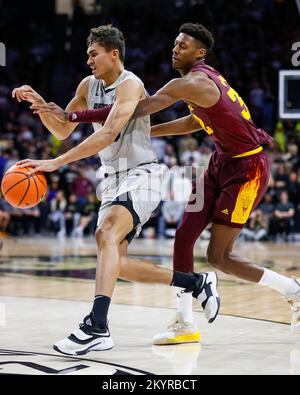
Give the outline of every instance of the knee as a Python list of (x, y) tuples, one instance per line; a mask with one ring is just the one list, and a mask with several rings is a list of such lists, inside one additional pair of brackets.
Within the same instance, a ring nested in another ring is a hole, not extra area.
[(210, 265), (221, 271), (226, 272), (227, 261), (225, 255), (219, 252), (209, 248), (207, 252), (207, 260)]
[(117, 242), (113, 229), (113, 224), (112, 222), (108, 220), (103, 222), (100, 227), (98, 227), (95, 233), (96, 242), (98, 247), (102, 247), (107, 244), (111, 244)]
[(218, 255), (210, 253), (208, 253), (207, 256), (207, 260), (210, 265), (218, 269), (222, 266), (222, 260)]

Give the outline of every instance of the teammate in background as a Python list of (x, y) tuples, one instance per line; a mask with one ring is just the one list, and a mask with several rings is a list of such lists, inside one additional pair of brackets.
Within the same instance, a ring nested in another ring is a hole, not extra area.
[[(150, 133), (150, 117), (131, 118), (140, 99), (147, 97), (142, 81), (131, 72), (124, 70), (125, 42), (123, 35), (118, 29), (108, 25), (92, 29), (88, 38), (88, 63), (92, 70), (93, 75), (86, 78), (80, 83), (75, 96), (66, 108), (67, 111), (101, 108), (106, 105), (112, 106), (111, 111), (103, 127), (97, 123), (93, 124), (95, 132), (79, 145), (53, 160), (25, 160), (18, 162), (19, 166), (32, 166), (31, 174), (37, 171), (54, 171), (60, 167), (72, 162), (98, 153), (108, 173), (100, 207), (96, 235), (98, 252), (95, 297), (91, 313), (85, 317), (82, 324), (69, 337), (54, 344), (54, 350), (71, 355), (81, 355), (93, 350), (105, 350), (113, 347), (113, 342), (107, 324), (107, 316), (116, 280), (120, 277), (126, 280), (165, 284), (180, 287), (186, 292), (191, 292), (203, 306), (205, 315), (209, 322), (213, 322), (218, 314), (220, 303), (216, 288), (217, 276), (213, 272), (194, 274), (180, 273), (142, 261), (128, 259), (127, 254), (128, 244), (148, 219), (161, 200), (161, 170), (151, 146)], [(76, 127), (76, 123), (62, 123), (49, 114), (43, 114), (40, 118), (46, 127), (59, 139), (66, 139)], [(46, 104), (44, 99), (29, 86), (14, 89), (12, 95), (19, 100), (27, 100), (38, 105)]]
[[(151, 136), (182, 135), (202, 129), (212, 137), (216, 147), (204, 176), (204, 208), (198, 212), (185, 212), (181, 225), (177, 229), (174, 248), (174, 270), (185, 272), (192, 272), (194, 267), (193, 250), (196, 241), (209, 222), (212, 222), (211, 237), (207, 252), (207, 262), (221, 271), (252, 282), (267, 286), (281, 293), (291, 305), (292, 311), (291, 329), (293, 333), (300, 333), (300, 285), (298, 281), (257, 265), (244, 257), (238, 256), (232, 252), (233, 246), (251, 212), (259, 203), (266, 191), (270, 173), (269, 161), (262, 145), (271, 143), (272, 139), (266, 132), (256, 127), (251, 118), (250, 112), (242, 99), (221, 74), (205, 63), (206, 54), (213, 48), (214, 39), (210, 31), (200, 24), (186, 23), (180, 27), (179, 34), (174, 43), (172, 62), (173, 68), (179, 71), (181, 78), (173, 79), (152, 96), (140, 101), (133, 116), (143, 116), (157, 112), (180, 100), (184, 100), (190, 109), (190, 115), (177, 120), (152, 127)], [(178, 311), (174, 320), (167, 331), (154, 338), (154, 344), (172, 344), (176, 342), (189, 342), (199, 335), (198, 328), (193, 324), (192, 299), (190, 294), (177, 293)], [(65, 114), (52, 103), (43, 107), (33, 107), (40, 112), (49, 111), (63, 121), (73, 114)], [(109, 113), (109, 108), (102, 110), (74, 115), (87, 121), (104, 117)]]

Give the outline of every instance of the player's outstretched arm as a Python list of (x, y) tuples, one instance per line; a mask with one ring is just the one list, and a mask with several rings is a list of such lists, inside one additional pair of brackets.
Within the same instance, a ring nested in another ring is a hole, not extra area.
[(186, 91), (191, 89), (190, 83), (186, 79), (182, 78), (178, 78), (172, 80), (159, 90), (155, 94), (140, 101), (134, 113), (134, 117), (140, 117), (154, 113), (158, 112), (170, 106), (180, 100), (184, 100), (186, 96)]
[(36, 160), (26, 159), (16, 163), (22, 167), (31, 166), (34, 168), (27, 173), (32, 174), (38, 171), (42, 171), (51, 172), (66, 164), (94, 155), (108, 146), (113, 143), (123, 128), (132, 116), (139, 101), (143, 96), (144, 92), (143, 86), (138, 81), (132, 80), (127, 80), (120, 85), (116, 92), (116, 100), (108, 117), (103, 127), (99, 129), (77, 146), (55, 159), (51, 160)]
[(201, 130), (201, 126), (199, 124), (192, 115), (188, 115), (188, 116), (180, 118), (176, 120), (152, 126), (151, 129), (151, 137), (157, 137), (171, 135), (182, 135), (195, 132)]
[[(48, 103), (35, 91), (29, 85), (24, 85), (24, 86), (14, 89), (11, 95), (19, 101), (25, 100), (32, 103), (30, 107), (34, 112), (39, 114), (41, 120), (45, 127), (56, 137), (61, 140), (66, 139), (76, 127), (78, 123), (71, 122), (61, 119), (49, 111), (38, 111), (42, 108), (45, 108), (49, 104), (61, 110), (55, 103)], [(87, 109), (86, 98), (88, 90), (88, 77), (82, 80), (77, 89), (75, 96), (66, 107), (66, 111), (75, 111)]]
[(54, 103), (49, 101), (49, 103), (39, 104), (35, 104), (30, 107), (35, 111), (33, 112), (39, 115), (49, 113), (54, 117), (61, 122), (67, 122), (65, 121), (80, 123), (104, 123), (106, 120), (113, 105), (108, 105), (98, 109), (87, 109), (82, 111), (78, 111), (68, 112), (64, 110)]

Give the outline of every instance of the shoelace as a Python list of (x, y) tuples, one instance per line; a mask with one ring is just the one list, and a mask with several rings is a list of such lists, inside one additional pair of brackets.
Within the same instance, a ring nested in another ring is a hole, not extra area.
[(84, 323), (80, 323), (79, 325), (79, 329), (83, 331), (84, 332), (88, 332), (89, 330), (89, 326), (88, 326)]
[(186, 326), (186, 324), (176, 321), (173, 322), (166, 328), (171, 329), (184, 329)]

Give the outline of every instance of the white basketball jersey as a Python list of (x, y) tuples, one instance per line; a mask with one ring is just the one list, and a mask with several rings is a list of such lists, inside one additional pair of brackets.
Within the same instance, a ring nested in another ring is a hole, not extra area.
[[(139, 118), (131, 118), (122, 130), (116, 139), (111, 145), (99, 152), (101, 163), (105, 165), (107, 173), (124, 171), (138, 166), (142, 164), (157, 161), (157, 158), (152, 148), (150, 134), (150, 116), (146, 116)], [(92, 75), (89, 80), (88, 105), (88, 109), (95, 109), (109, 105), (113, 105), (116, 99), (115, 95), (117, 87), (126, 80), (131, 79), (137, 80), (144, 86), (142, 82), (134, 73), (124, 70), (115, 82), (109, 86), (105, 87), (102, 80), (98, 80)], [(99, 130), (102, 125), (98, 123), (93, 123), (94, 131)]]

